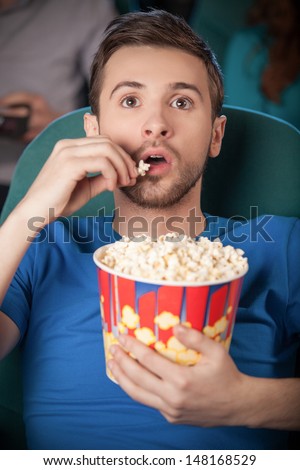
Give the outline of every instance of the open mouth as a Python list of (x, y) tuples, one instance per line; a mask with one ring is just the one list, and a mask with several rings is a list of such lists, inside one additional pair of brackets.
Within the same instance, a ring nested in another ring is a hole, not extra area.
[(158, 165), (163, 163), (167, 163), (165, 158), (163, 156), (157, 155), (150, 155), (145, 161), (145, 163), (152, 165)]

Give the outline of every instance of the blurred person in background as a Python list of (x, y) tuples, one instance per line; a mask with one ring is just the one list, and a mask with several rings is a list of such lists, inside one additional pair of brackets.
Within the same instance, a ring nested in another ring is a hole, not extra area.
[(69, 0), (62, 2), (58, 0), (0, 0), (0, 160), (0, 185), (2, 185), (2, 202), (0, 190), (0, 210), (16, 163), (25, 146), (53, 120), (65, 113), (88, 104), (87, 91), (90, 66), (101, 39), (101, 35), (109, 21), (117, 14), (112, 0)]
[(183, 17), (188, 22), (190, 18), (195, 5), (200, 0), (129, 0), (128, 2), (130, 5), (131, 9), (147, 10), (150, 8), (158, 8)]
[(237, 105), (264, 112), (285, 120), (300, 129), (300, 112), (299, 108), (300, 96), (300, 32), (299, 28), (300, 14), (300, 4), (298, 0), (257, 0), (249, 11), (248, 20), (249, 27), (234, 35), (229, 45), (224, 67), (226, 104)]

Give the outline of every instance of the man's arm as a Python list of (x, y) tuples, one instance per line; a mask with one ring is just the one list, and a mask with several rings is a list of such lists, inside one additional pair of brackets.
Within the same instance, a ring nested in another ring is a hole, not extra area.
[[(56, 144), (52, 153), (28, 192), (0, 228), (0, 306), (11, 281), (24, 255), (33, 239), (45, 225), (52, 221), (49, 217), (50, 206), (55, 219), (61, 216), (68, 216), (81, 207), (93, 197), (105, 190), (113, 190), (117, 187), (135, 184), (138, 173), (134, 162), (126, 152), (107, 137), (101, 136), (79, 139), (70, 139), (61, 141)], [(0, 358), (4, 357), (17, 343), (19, 336), (19, 331), (15, 324), (2, 313), (0, 320)], [(32, 217), (36, 218), (34, 231), (29, 223)], [(98, 175), (91, 178), (86, 177), (88, 173), (97, 173)]]
[(15, 347), (19, 340), (20, 336), (20, 332), (18, 328), (14, 322), (8, 317), (0, 311), (0, 361)]
[[(291, 430), (300, 429), (300, 379), (268, 379), (251, 377), (239, 372), (233, 361), (223, 346), (195, 330), (179, 326), (174, 328), (176, 338), (187, 347), (199, 351), (202, 355), (200, 360), (195, 366), (187, 367), (173, 363), (130, 336), (122, 336), (121, 343), (124, 349), (114, 345), (112, 351), (114, 358), (109, 365), (114, 376), (120, 385), (133, 399), (159, 410), (170, 423), (196, 425), (205, 427), (222, 426), (244, 426), (248, 427)], [(137, 360), (132, 359), (125, 351), (132, 353)]]
[[(1, 267), (0, 276), (0, 306), (15, 272), (30, 243), (28, 240), (37, 234), (28, 228), (27, 221), (30, 217), (28, 212), (28, 219), (25, 214), (17, 207), (7, 219), (0, 229), (0, 263)], [(3, 313), (0, 311), (0, 360), (8, 354), (16, 345), (20, 337), (20, 333), (15, 323)]]

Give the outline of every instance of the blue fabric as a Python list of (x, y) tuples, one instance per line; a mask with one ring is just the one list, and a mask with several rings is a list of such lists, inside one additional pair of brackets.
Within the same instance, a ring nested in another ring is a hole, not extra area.
[[(279, 449), (286, 447), (287, 432), (241, 428), (205, 428), (169, 424), (157, 411), (136, 403), (106, 377), (102, 341), (97, 280), (92, 254), (97, 247), (120, 238), (112, 229), (111, 219), (87, 218), (75, 219), (71, 227), (67, 220), (50, 224), (31, 245), (20, 266), (1, 308), (19, 326), (22, 337), (24, 400), (24, 414), (29, 448), (34, 449)], [(296, 349), (299, 345), (300, 311), (299, 269), (300, 263), (300, 221), (294, 218), (264, 217), (246, 223), (208, 216), (208, 225), (203, 235), (212, 239), (219, 236), (223, 242), (243, 249), (248, 257), (250, 268), (245, 280), (230, 352), (240, 370), (251, 375), (263, 377), (289, 377), (294, 375), (294, 358)]]
[(268, 60), (268, 41), (264, 27), (260, 26), (243, 30), (235, 34), (229, 43), (224, 63), (225, 104), (245, 107), (266, 113), (289, 122), (300, 130), (300, 114), (299, 110), (300, 94), (300, 73), (297, 77), (296, 80), (283, 90), (280, 103), (276, 103), (268, 99), (261, 90), (261, 77)]

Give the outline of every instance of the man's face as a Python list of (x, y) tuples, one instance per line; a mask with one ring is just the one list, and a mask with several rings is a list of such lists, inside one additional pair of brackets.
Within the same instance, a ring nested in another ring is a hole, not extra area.
[(200, 59), (174, 48), (163, 48), (143, 46), (139, 47), (129, 47), (125, 46), (114, 53), (105, 66), (103, 84), (100, 97), (100, 112), (99, 121), (100, 133), (108, 136), (130, 154), (137, 164), (142, 159), (151, 164), (146, 176), (139, 177), (135, 186), (121, 189), (130, 199), (142, 207), (157, 208), (168, 207), (178, 202), (193, 189), (199, 196), (200, 180), (208, 155), (215, 156), (211, 143), (214, 137), (211, 115), (211, 103), (208, 85), (208, 77), (205, 67)]

